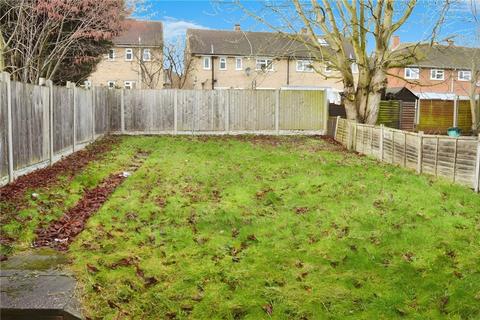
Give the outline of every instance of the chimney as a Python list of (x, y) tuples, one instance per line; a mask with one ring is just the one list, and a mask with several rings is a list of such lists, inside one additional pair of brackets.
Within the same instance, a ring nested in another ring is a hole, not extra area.
[(393, 36), (392, 37), (392, 43), (391, 48), (393, 49), (397, 48), (400, 44), (400, 37), (395, 35)]
[(453, 39), (447, 39), (446, 41), (449, 47), (450, 46), (454, 46), (455, 44)]
[(241, 31), (241, 27), (240, 24), (235, 24), (234, 27), (234, 31)]
[(300, 33), (303, 34), (307, 34), (308, 31), (306, 27), (305, 27), (301, 28), (301, 29)]

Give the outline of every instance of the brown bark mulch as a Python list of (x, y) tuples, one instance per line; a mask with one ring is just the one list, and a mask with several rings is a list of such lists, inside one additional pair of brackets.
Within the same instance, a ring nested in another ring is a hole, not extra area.
[(118, 143), (119, 137), (108, 136), (99, 140), (83, 149), (65, 157), (51, 166), (37, 170), (25, 175), (21, 176), (13, 182), (0, 188), (0, 201), (19, 201), (24, 195), (27, 190), (32, 189), (50, 186), (57, 181), (58, 177), (63, 176), (70, 178), (74, 176), (92, 161), (100, 159), (105, 153), (111, 150), (114, 144)]
[[(97, 212), (115, 190), (127, 177), (122, 173), (116, 173), (110, 175), (102, 181), (99, 185), (92, 189), (85, 191), (82, 198), (78, 201), (76, 205), (64, 213), (62, 217), (55, 221), (45, 228), (38, 229), (36, 232), (37, 237), (34, 243), (34, 247), (43, 247), (48, 246), (62, 251), (67, 250), (70, 244), (74, 239), (84, 228), (88, 218)], [(127, 171), (131, 174), (138, 169), (149, 154), (149, 152), (139, 151), (135, 156)]]
[(33, 246), (40, 247), (46, 246), (55, 248), (59, 250), (64, 250), (68, 249), (69, 244), (73, 241), (75, 236), (79, 234), (83, 229), (88, 218), (100, 209), (101, 206), (106, 202), (108, 198), (114, 191), (126, 178), (121, 174), (116, 173), (111, 175), (106, 178), (96, 187), (85, 192), (83, 196), (75, 206), (67, 211), (60, 219), (53, 222), (45, 229), (36, 230), (37, 238)]

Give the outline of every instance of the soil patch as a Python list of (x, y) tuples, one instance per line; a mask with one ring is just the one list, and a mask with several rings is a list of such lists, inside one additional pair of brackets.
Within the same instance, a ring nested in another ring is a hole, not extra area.
[[(66, 176), (70, 179), (78, 172), (82, 171), (90, 162), (101, 158), (106, 152), (110, 151), (115, 144), (120, 140), (118, 137), (108, 136), (97, 141), (83, 149), (65, 157), (61, 160), (48, 167), (34, 171), (20, 177), (13, 182), (0, 188), (0, 201), (17, 201), (22, 198), (26, 190), (31, 189), (42, 188), (54, 184), (60, 176)], [(16, 204), (18, 208), (19, 203)]]
[(47, 228), (39, 229), (36, 232), (37, 238), (33, 245), (36, 247), (51, 247), (62, 251), (67, 250), (69, 245), (80, 232), (84, 229), (86, 222), (90, 216), (97, 212), (115, 190), (131, 173), (139, 168), (148, 154), (140, 151), (135, 157), (131, 165), (126, 172), (113, 174), (104, 179), (98, 186), (85, 192), (83, 196), (74, 207), (69, 210), (59, 219), (51, 223)]

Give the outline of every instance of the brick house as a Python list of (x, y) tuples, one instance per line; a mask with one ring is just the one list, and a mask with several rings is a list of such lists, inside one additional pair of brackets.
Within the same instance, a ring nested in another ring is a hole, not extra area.
[[(244, 32), (237, 24), (233, 31), (215, 30), (187, 29), (186, 39), (186, 60), (191, 59), (191, 65), (188, 75), (188, 87), (195, 89), (225, 89), (229, 88), (246, 89), (275, 89), (288, 87), (295, 88), (330, 88), (337, 91), (343, 90), (342, 78), (338, 72), (330, 68), (327, 60), (322, 58), (322, 51), (315, 53), (305, 45), (307, 38), (305, 34), (305, 42), (287, 36), (269, 32)], [(325, 40), (324, 52), (331, 50)], [(353, 50), (350, 45), (346, 44), (348, 50), (353, 54)], [(357, 69), (353, 63), (353, 69)]]
[[(394, 52), (408, 57), (413, 56), (417, 57), (414, 62), (405, 67), (393, 68), (389, 70), (388, 83), (388, 87), (401, 87), (405, 86), (420, 97), (453, 97), (456, 95), (464, 98), (468, 97), (471, 86), (471, 80), (474, 75), (472, 71), (472, 64), (476, 63), (478, 69), (480, 66), (480, 48), (474, 48), (455, 46), (453, 43), (448, 45), (436, 45), (432, 46), (424, 44), (414, 45), (407, 43), (400, 43), (399, 37), (394, 37), (393, 48)], [(476, 82), (480, 81), (478, 76)]]
[(164, 84), (163, 73), (163, 27), (161, 22), (157, 21), (147, 21), (127, 19), (125, 30), (113, 40), (113, 46), (96, 67), (95, 71), (88, 77), (88, 84), (100, 86), (105, 86), (130, 89), (131, 88), (162, 88)]

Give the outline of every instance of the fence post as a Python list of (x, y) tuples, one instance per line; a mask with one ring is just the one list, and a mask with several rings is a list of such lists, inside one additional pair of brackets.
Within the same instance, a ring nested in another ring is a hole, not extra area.
[(174, 89), (174, 135), (176, 135), (178, 131), (178, 121), (177, 117), (178, 111), (178, 90), (176, 89)]
[(455, 182), (456, 178), (455, 179), (456, 173), (456, 165), (457, 161), (458, 145), (458, 138), (459, 137), (455, 138), (454, 156), (453, 167), (453, 177), (452, 181)]
[(12, 122), (13, 118), (12, 114), (11, 83), (10, 74), (6, 72), (1, 72), (1, 80), (6, 83), (7, 93), (7, 141), (8, 163), (8, 181), (13, 183), (14, 177), (13, 154), (13, 129)]
[(275, 90), (275, 131), (278, 136), (279, 134), (279, 129), (280, 131), (279, 124), (279, 119), (280, 95), (280, 90)]
[(457, 127), (458, 123), (458, 96), (455, 96), (454, 103), (454, 108), (453, 123), (453, 127)]
[(50, 165), (54, 164), (53, 163), (54, 153), (53, 143), (54, 145), (54, 134), (53, 121), (54, 117), (53, 100), (53, 84), (52, 80), (46, 80), (46, 85), (49, 89), (49, 157)]
[(229, 134), (229, 130), (230, 106), (230, 90), (226, 90), (225, 93), (226, 96), (224, 106), (225, 104), (225, 122), (224, 127), (225, 125), (225, 130), (226, 134)]
[(121, 126), (120, 130), (123, 135), (125, 132), (125, 120), (124, 95), (124, 88), (120, 89), (120, 123), (121, 121), (120, 126)]
[(417, 149), (418, 147), (417, 156), (418, 154), (417, 163), (417, 173), (422, 173), (422, 169), (423, 153), (423, 136), (424, 132), (422, 131), (420, 131), (417, 136), (418, 140), (417, 139), (418, 144)]
[(380, 160), (383, 161), (384, 157), (384, 126), (382, 123), (380, 126), (380, 137), (379, 142), (380, 156)]
[(352, 148), (355, 151), (357, 151), (357, 147), (356, 149), (357, 143), (357, 124), (358, 124), (356, 120), (354, 123), (353, 131)]
[(91, 92), (92, 98), (92, 143), (95, 139), (96, 131), (95, 118), (96, 100), (96, 93), (95, 86), (92, 86)]
[(476, 163), (476, 172), (474, 176), (474, 189), (477, 194), (480, 190), (480, 133), (478, 136), (477, 148)]
[(77, 127), (76, 120), (76, 111), (77, 107), (76, 98), (76, 91), (77, 89), (75, 83), (71, 82), (69, 82), (69, 88), (73, 89), (72, 90), (72, 98), (73, 114), (72, 123), (73, 131), (72, 148), (74, 153), (76, 150), (77, 139), (76, 136)]
[(336, 119), (336, 121), (334, 135), (334, 140), (336, 140), (336, 139), (338, 128), (340, 116), (337, 116)]

